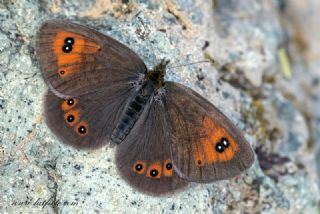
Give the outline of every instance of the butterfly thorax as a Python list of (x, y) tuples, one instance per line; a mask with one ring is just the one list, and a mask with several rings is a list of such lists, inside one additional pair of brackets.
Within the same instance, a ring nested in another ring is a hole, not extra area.
[(119, 121), (116, 126), (112, 134), (111, 139), (114, 143), (119, 144), (122, 142), (129, 133), (145, 108), (145, 107), (154, 93), (160, 88), (164, 86), (164, 78), (166, 65), (170, 62), (168, 61), (164, 61), (164, 59), (161, 63), (156, 66), (151, 70), (145, 74), (143, 81), (137, 88), (137, 90), (132, 97), (121, 116)]

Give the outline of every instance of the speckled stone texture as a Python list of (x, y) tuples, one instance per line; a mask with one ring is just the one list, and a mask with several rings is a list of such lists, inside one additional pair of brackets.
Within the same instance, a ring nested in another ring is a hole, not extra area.
[[(0, 192), (0, 213), (320, 213), (319, 179), (320, 169), (320, 98), (320, 54), (319, 1), (245, 0), (203, 0), (123, 1), (99, 0), (94, 1), (60, 0), (0, 0)], [(186, 189), (174, 194), (159, 198), (141, 194), (126, 184), (118, 174), (114, 161), (114, 150), (107, 148), (91, 151), (79, 151), (61, 144), (44, 123), (43, 113), (43, 96), (47, 88), (41, 76), (35, 53), (35, 34), (42, 21), (54, 18), (60, 18), (74, 21), (94, 28), (123, 42), (139, 54), (150, 69), (163, 58), (170, 59), (172, 63), (166, 78), (182, 83), (194, 89), (220, 108), (244, 133), (246, 137), (256, 150), (258, 160), (247, 172), (233, 179), (209, 184), (192, 184)], [(290, 61), (292, 75), (288, 78), (283, 74), (279, 57), (279, 48), (285, 49)], [(207, 63), (179, 66), (205, 59), (214, 60), (212, 64)]]

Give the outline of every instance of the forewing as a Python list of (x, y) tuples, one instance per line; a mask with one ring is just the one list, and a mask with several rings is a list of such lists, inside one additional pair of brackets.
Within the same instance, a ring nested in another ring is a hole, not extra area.
[(51, 90), (58, 96), (64, 98), (74, 97), (88, 93), (104, 90), (107, 87), (125, 83), (129, 84), (138, 80), (139, 76), (146, 72), (146, 67), (142, 60), (132, 51), (127, 47), (108, 36), (86, 27), (66, 21), (60, 20), (50, 20), (43, 23), (38, 32), (37, 39), (37, 52), (43, 77)]
[(217, 180), (232, 178), (251, 166), (254, 161), (254, 153), (251, 147), (244, 137), (231, 121), (214, 106), (200, 95), (194, 91), (178, 83), (166, 82), (166, 93), (164, 100), (168, 121), (171, 125), (170, 132), (170, 140), (172, 159), (175, 169), (179, 175), (189, 181), (204, 182), (209, 182)]

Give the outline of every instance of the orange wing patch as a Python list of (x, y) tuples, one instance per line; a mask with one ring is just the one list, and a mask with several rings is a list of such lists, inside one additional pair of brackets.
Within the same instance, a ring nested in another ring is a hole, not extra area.
[[(58, 72), (60, 77), (63, 78), (67, 77), (81, 70), (82, 68), (83, 70), (83, 65), (81, 64), (69, 64), (71, 65), (67, 65), (60, 67), (59, 68)], [(83, 62), (93, 61), (95, 59), (93, 58), (89, 60), (83, 60)]]
[(155, 163), (154, 163), (148, 167), (147, 174), (146, 173), (147, 177), (155, 178), (159, 178), (158, 179), (161, 177), (162, 169), (162, 165), (160, 161), (159, 161)]
[(73, 64), (86, 62), (90, 62), (94, 61), (94, 57), (92, 54), (97, 52), (101, 50), (101, 47), (97, 44), (89, 39), (81, 35), (71, 32), (66, 32), (62, 31), (57, 33), (55, 38), (53, 41), (52, 48), (54, 52), (57, 59), (57, 64), (60, 69), (58, 72), (61, 77), (65, 77), (71, 75), (78, 70), (74, 68), (68, 68), (66, 67), (62, 69), (60, 68), (64, 66)]
[(77, 105), (78, 101), (77, 99), (71, 99), (73, 98), (66, 100), (62, 102), (61, 107), (64, 111), (70, 110), (72, 108)]
[[(238, 151), (239, 149), (237, 144), (231, 136), (227, 132), (225, 129), (208, 117), (205, 117), (203, 121), (203, 131), (206, 136), (200, 140), (200, 144), (196, 146), (199, 147), (194, 154), (195, 161), (204, 156), (205, 160), (205, 163), (212, 164), (216, 162), (226, 162), (230, 160), (234, 157), (234, 153)], [(202, 147), (203, 153), (200, 152)]]
[(163, 172), (164, 176), (169, 177), (171, 177), (173, 173), (173, 165), (171, 161), (171, 160), (168, 159), (164, 161)]
[(150, 178), (160, 179), (162, 175), (166, 177), (172, 177), (173, 173), (174, 173), (172, 161), (169, 159), (167, 159), (163, 161), (157, 161), (153, 163), (150, 164), (150, 165), (144, 161), (139, 160), (134, 163), (131, 170), (137, 174), (146, 176)]
[(78, 122), (80, 118), (80, 114), (79, 111), (80, 113), (79, 109), (74, 109), (69, 111), (64, 115), (65, 122), (66, 121), (70, 126), (73, 126), (78, 123)]
[(82, 121), (75, 127), (75, 131), (78, 135), (83, 136), (87, 135), (89, 132), (89, 126), (87, 122), (86, 121)]
[(203, 153), (201, 149), (201, 145), (200, 144), (196, 144), (194, 148), (193, 147), (194, 151), (193, 150), (194, 154), (194, 158), (195, 164), (199, 166), (203, 166), (205, 162)]
[(146, 170), (146, 163), (142, 161), (137, 161), (133, 166), (132, 170), (137, 173), (140, 174), (144, 174)]
[(201, 142), (203, 147), (205, 157), (207, 162), (210, 164), (214, 162), (217, 162), (219, 159), (218, 155), (214, 148), (214, 145), (211, 140), (205, 139), (204, 138)]
[(78, 104), (78, 100), (76, 99), (71, 98), (67, 100), (64, 100), (61, 104), (61, 109), (65, 112), (64, 117), (65, 122), (69, 125), (73, 127), (74, 127), (74, 131), (80, 136), (86, 136), (89, 132), (89, 124), (85, 121), (80, 121), (81, 118), (80, 109), (76, 108), (72, 108), (74, 107)]

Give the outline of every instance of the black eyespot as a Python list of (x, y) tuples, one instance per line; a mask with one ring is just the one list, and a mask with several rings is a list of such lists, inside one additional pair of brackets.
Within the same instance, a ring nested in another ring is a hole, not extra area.
[(72, 51), (72, 46), (67, 44), (68, 45), (64, 45), (62, 48), (63, 52), (68, 53)]
[(171, 163), (167, 163), (166, 165), (166, 169), (169, 170), (173, 169), (172, 168), (172, 164)]
[(66, 74), (65, 73), (64, 69), (63, 71), (62, 69), (59, 73), (62, 75)]
[(221, 142), (224, 147), (224, 148), (228, 148), (230, 144), (228, 140), (226, 138), (222, 138), (220, 142)]
[(143, 169), (143, 165), (141, 164), (137, 164), (135, 167), (136, 171), (141, 171)]
[(220, 141), (218, 144), (217, 142), (215, 149), (216, 147), (216, 151), (220, 153), (224, 152), (224, 148), (225, 149), (222, 143)]
[(199, 165), (203, 164), (202, 163), (201, 159), (200, 161), (199, 159), (197, 163), (199, 164), (197, 165)]
[(81, 134), (85, 134), (86, 132), (87, 131), (85, 126), (81, 126), (78, 128), (78, 132)]
[(74, 100), (72, 99), (68, 99), (67, 102), (68, 105), (71, 106), (74, 104)]
[(71, 123), (72, 122), (74, 121), (75, 117), (72, 115), (68, 115), (67, 120), (67, 121)]
[(71, 37), (67, 37), (69, 38), (66, 38), (64, 42), (66, 43), (64, 44), (69, 44), (70, 45), (74, 44), (74, 39)]
[(153, 168), (150, 172), (150, 176), (152, 177), (156, 177), (159, 173), (158, 170), (154, 169)]

